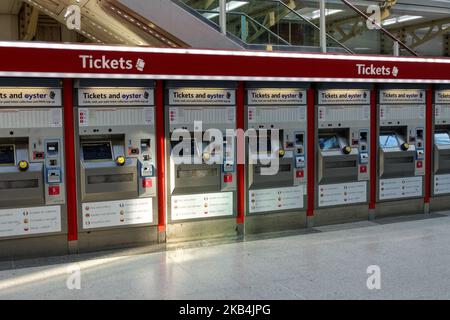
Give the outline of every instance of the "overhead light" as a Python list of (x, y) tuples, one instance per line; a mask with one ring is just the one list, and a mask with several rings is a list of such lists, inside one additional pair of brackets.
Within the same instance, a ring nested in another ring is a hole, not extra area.
[[(250, 3), (247, 1), (231, 1), (226, 4), (226, 12), (232, 11), (241, 7)], [(217, 7), (217, 8), (210, 10), (214, 12), (208, 12), (202, 15), (206, 18), (209, 19), (219, 16), (220, 7)]]
[(393, 24), (406, 22), (409, 21), (418, 19), (423, 18), (423, 16), (419, 16), (403, 15), (405, 16), (401, 16), (384, 20), (382, 23), (383, 26), (388, 26)]
[[(314, 20), (320, 17), (320, 10), (315, 10), (310, 13), (303, 14), (303, 16), (309, 19), (310, 20)], [(325, 16), (328, 16), (342, 12), (344, 10), (334, 9), (326, 9), (325, 12)]]

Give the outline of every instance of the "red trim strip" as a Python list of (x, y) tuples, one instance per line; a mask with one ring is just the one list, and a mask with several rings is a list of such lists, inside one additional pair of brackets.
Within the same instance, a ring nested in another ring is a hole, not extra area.
[(157, 195), (158, 203), (158, 232), (165, 232), (166, 228), (166, 201), (165, 168), (165, 139), (164, 116), (164, 84), (162, 80), (156, 81), (155, 96), (156, 138), (156, 145), (157, 161), (156, 165), (157, 169), (157, 183), (158, 191)]
[[(264, 80), (268, 81), (289, 79), (328, 82), (336, 81), (343, 82), (409, 82), (424, 83), (429, 80), (438, 83), (449, 83), (450, 59), (420, 59), (381, 57), (281, 53), (275, 54), (256, 52), (211, 51), (161, 50), (141, 48), (85, 46), (75, 46), (58, 44), (57, 48), (50, 44), (45, 43), (46, 48), (38, 47), (13, 47), (0, 42), (2, 57), (0, 61), (0, 75), (20, 77), (27, 76), (35, 77), (44, 75), (48, 77), (104, 77), (111, 78), (134, 77), (178, 79), (188, 76), (199, 77), (196, 79), (222, 80), (226, 77), (242, 80)], [(112, 66), (111, 61), (127, 61), (118, 67), (116, 63)], [(390, 71), (380, 74), (382, 68)], [(104, 48), (101, 52), (98, 48)]]
[(370, 176), (370, 180), (369, 184), (370, 186), (370, 190), (369, 209), (375, 209), (376, 205), (376, 199), (377, 177), (377, 117), (377, 88), (371, 90), (371, 100), (370, 123)]
[[(237, 164), (237, 224), (243, 224), (245, 220), (245, 164)], [(245, 87), (244, 82), (239, 82), (236, 94), (236, 120), (237, 118), (236, 128), (237, 130), (241, 129), (244, 130), (245, 120)], [(238, 150), (238, 152), (242, 152), (242, 150)]]
[(65, 170), (66, 174), (66, 193), (67, 213), (68, 235), (68, 241), (76, 241), (78, 238), (77, 211), (76, 182), (76, 173), (74, 131), (74, 116), (73, 93), (73, 79), (63, 79), (63, 91), (64, 95), (63, 99), (64, 103), (64, 138), (66, 166)]
[(307, 141), (307, 173), (307, 216), (310, 217), (314, 215), (315, 189), (315, 123), (315, 90), (310, 88), (307, 92), (307, 130), (308, 134)]
[(432, 132), (433, 110), (433, 87), (434, 86), (430, 85), (427, 90), (426, 111), (426, 137), (425, 156), (426, 154), (425, 163), (425, 186), (424, 203), (430, 203), (431, 179), (431, 166), (432, 138), (431, 140)]

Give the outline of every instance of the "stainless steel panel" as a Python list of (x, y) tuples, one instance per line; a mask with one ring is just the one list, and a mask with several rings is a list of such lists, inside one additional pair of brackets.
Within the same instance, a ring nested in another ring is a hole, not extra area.
[(82, 198), (81, 201), (98, 201), (122, 199), (134, 198), (138, 198), (137, 166), (136, 159), (127, 160), (127, 165), (122, 166), (118, 166), (112, 163), (110, 167), (104, 167), (92, 166), (86, 167), (85, 163), (81, 162), (81, 194)]

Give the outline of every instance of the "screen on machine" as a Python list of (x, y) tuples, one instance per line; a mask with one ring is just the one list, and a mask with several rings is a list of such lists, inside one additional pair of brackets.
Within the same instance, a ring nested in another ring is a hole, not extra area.
[(381, 147), (389, 148), (394, 147), (398, 147), (400, 143), (399, 142), (396, 134), (392, 132), (388, 132), (390, 133), (384, 133), (380, 134), (379, 141)]
[(83, 159), (86, 161), (93, 161), (112, 160), (113, 156), (112, 155), (111, 143), (109, 142), (101, 142), (97, 143), (86, 143), (82, 144), (83, 155)]
[(14, 165), (15, 163), (14, 145), (1, 145), (0, 148), (0, 165)]
[(450, 145), (450, 136), (448, 132), (436, 132), (434, 138), (435, 136), (435, 143), (437, 144), (441, 144)]
[(325, 136), (319, 137), (319, 145), (321, 150), (326, 150), (339, 149), (340, 147), (339, 140), (338, 142), (338, 137), (335, 135), (329, 135)]

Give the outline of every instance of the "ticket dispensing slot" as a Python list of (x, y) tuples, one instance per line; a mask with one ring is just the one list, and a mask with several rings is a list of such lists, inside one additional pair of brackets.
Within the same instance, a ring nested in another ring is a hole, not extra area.
[[(88, 136), (82, 137), (80, 144), (81, 160), (81, 176), (83, 181), (81, 190), (82, 197), (82, 201), (93, 201), (114, 199), (124, 197), (138, 197), (138, 192), (137, 163), (136, 159), (128, 158), (125, 153), (124, 140), (124, 135), (113, 135), (101, 140), (95, 140), (100, 137), (90, 137)], [(149, 171), (154, 171), (149, 167), (142, 166), (142, 170), (145, 175)]]
[[(358, 149), (351, 146), (350, 131), (349, 129), (325, 129), (319, 130), (319, 134), (318, 138), (320, 151), (319, 154), (319, 161), (318, 165), (319, 169), (319, 183), (334, 183), (357, 180), (358, 176), (358, 168), (360, 155)], [(360, 142), (355, 140), (356, 144)]]
[[(45, 203), (44, 184), (44, 167), (43, 163), (35, 163), (30, 161), (29, 156), (29, 138), (16, 138), (10, 139), (6, 138), (0, 140), (0, 206), (6, 206), (15, 202), (20, 201), (21, 205), (41, 205)], [(47, 170), (49, 177), (55, 175), (58, 179), (58, 184), (61, 175), (60, 170), (51, 171)]]
[(434, 151), (434, 174), (450, 174), (450, 132), (444, 127), (440, 126), (436, 126), (434, 136), (434, 142), (435, 146)]
[(407, 134), (407, 127), (382, 127), (380, 130), (379, 140), (380, 148), (380, 177), (392, 178), (397, 177), (401, 177), (407, 175), (414, 175), (415, 169), (416, 147), (408, 143)]
[[(262, 125), (260, 129), (256, 130), (257, 148), (256, 152), (250, 149), (250, 156), (257, 155), (258, 157), (254, 159), (254, 163), (249, 163), (249, 169), (251, 173), (249, 177), (249, 187), (252, 189), (258, 189), (280, 187), (290, 187), (294, 185), (294, 174), (295, 166), (301, 168), (304, 163), (304, 156), (296, 156), (294, 165), (294, 154), (296, 145), (295, 136), (292, 132), (288, 132), (282, 129), (277, 129), (272, 126), (267, 128)], [(268, 169), (272, 164), (266, 164), (271, 157), (276, 157), (279, 164), (278, 172), (274, 175), (262, 174), (264, 168)], [(297, 135), (298, 148), (302, 151), (303, 146), (302, 142), (304, 135), (299, 133)], [(275, 130), (278, 130), (278, 138), (276, 138)]]
[[(217, 160), (212, 164), (207, 163), (212, 161), (217, 157), (216, 150), (207, 150), (208, 143), (204, 141), (197, 141), (193, 136), (192, 131), (190, 140), (184, 143), (184, 145), (189, 146), (180, 150), (179, 155), (184, 158), (184, 163), (175, 164), (175, 184), (174, 194), (180, 193), (197, 191), (200, 192), (206, 188), (210, 191), (221, 191), (221, 166)], [(171, 149), (176, 147), (182, 140), (176, 141), (171, 141)], [(203, 131), (201, 137), (206, 137)]]

